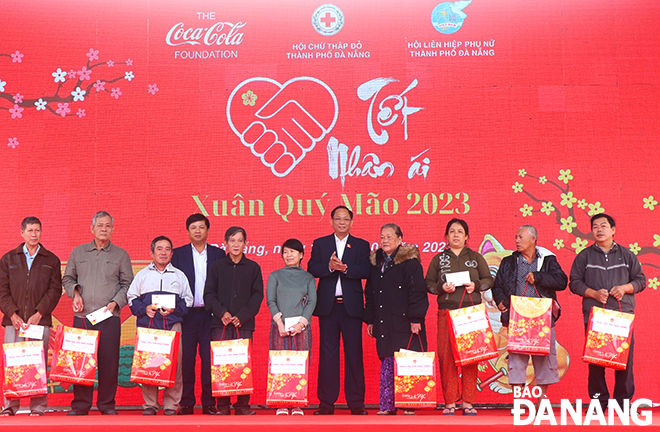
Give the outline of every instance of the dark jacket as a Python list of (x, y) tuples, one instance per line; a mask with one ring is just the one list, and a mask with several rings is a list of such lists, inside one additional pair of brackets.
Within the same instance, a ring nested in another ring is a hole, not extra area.
[[(554, 254), (545, 248), (537, 247), (537, 251), (541, 257), (538, 260), (539, 269), (533, 273), (537, 289), (541, 297), (557, 300), (556, 291), (566, 290), (568, 278), (562, 269)], [(498, 305), (502, 302), (507, 308), (510, 307), (510, 297), (516, 293), (517, 263), (518, 258), (521, 254), (516, 251), (512, 255), (507, 257), (502, 260), (497, 273), (492, 290), (494, 302)], [(509, 310), (501, 314), (501, 321), (504, 326), (508, 326), (509, 316)], [(559, 318), (559, 314), (554, 320), (555, 321)]]
[(369, 277), (371, 270), (369, 260), (370, 250), (369, 243), (350, 234), (341, 261), (348, 266), (346, 273), (336, 271), (332, 273), (329, 268), (330, 257), (336, 250), (335, 238), (332, 234), (314, 240), (310, 260), (308, 264), (308, 272), (318, 279), (317, 296), (317, 302), (314, 315), (319, 316), (326, 316), (330, 314), (333, 308), (337, 279), (341, 278), (344, 306), (348, 315), (357, 318), (362, 318), (364, 309), (364, 296), (362, 280)]
[[(451, 309), (451, 310), (478, 304), (482, 302), (481, 292), (490, 289), (493, 285), (493, 279), (488, 265), (482, 255), (465, 246), (458, 257), (449, 248), (433, 257), (429, 266), (426, 277), (427, 288), (430, 293), (438, 295), (438, 309)], [(468, 271), (470, 275), (470, 280), (475, 283), (475, 289), (471, 294), (467, 294), (462, 286), (457, 287), (453, 293), (447, 293), (441, 287), (446, 281), (446, 273)]]
[[(163, 330), (171, 330), (174, 324), (182, 322), (184, 317), (188, 312), (188, 308), (184, 299), (177, 294), (170, 291), (153, 291), (143, 294), (136, 298), (132, 299), (130, 306), (131, 311), (136, 317), (136, 323), (137, 327), (144, 327)], [(146, 314), (146, 306), (153, 304), (152, 295), (164, 295), (175, 295), (176, 306), (174, 312), (164, 317), (161, 313), (156, 313), (153, 319)]]
[[(174, 249), (171, 262), (173, 266), (182, 271), (187, 277), (193, 297), (195, 297), (195, 271), (192, 250), (192, 245), (189, 243)], [(207, 244), (207, 277), (214, 262), (226, 256), (225, 251), (215, 246)]]
[(254, 317), (258, 314), (264, 295), (263, 280), (260, 266), (254, 261), (243, 256), (238, 263), (234, 263), (229, 255), (214, 262), (207, 276), (204, 295), (205, 308), (212, 312), (211, 328), (220, 328), (224, 327), (221, 320), (223, 315), (228, 312), (240, 320), (242, 329), (254, 331), (255, 325)]
[(0, 258), (0, 309), (4, 315), (2, 322), (2, 326), (11, 326), (11, 316), (16, 312), (25, 322), (38, 311), (43, 315), (39, 325), (52, 326), (52, 312), (57, 305), (62, 294), (61, 269), (60, 259), (41, 245), (29, 272), (22, 244), (7, 253)]
[[(621, 311), (628, 313), (634, 313), (635, 305), (635, 295), (646, 288), (646, 279), (638, 258), (629, 250), (615, 243), (607, 254), (596, 244), (586, 248), (578, 254), (573, 263), (570, 274), (570, 291), (583, 297), (582, 307), (585, 320), (588, 320), (592, 306), (603, 307), (597, 300), (584, 296), (588, 287), (595, 290), (605, 289), (609, 291), (615, 286), (631, 283), (634, 289), (633, 294), (625, 294), (620, 302)], [(619, 310), (619, 302), (611, 295), (604, 306), (605, 309)]]
[[(373, 324), (373, 334), (376, 339), (378, 355), (381, 359), (393, 356), (395, 352), (402, 348), (407, 348), (419, 352), (428, 350), (425, 328), (425, 318), (429, 304), (423, 270), (418, 249), (415, 245), (403, 245), (398, 248), (394, 257), (394, 265), (382, 273), (383, 253), (382, 248), (371, 254), (372, 272), (365, 289), (366, 305), (364, 313), (364, 321), (368, 324)], [(410, 330), (411, 323), (421, 323), (422, 327), (419, 337), (413, 336)], [(420, 344), (420, 337), (423, 345)]]

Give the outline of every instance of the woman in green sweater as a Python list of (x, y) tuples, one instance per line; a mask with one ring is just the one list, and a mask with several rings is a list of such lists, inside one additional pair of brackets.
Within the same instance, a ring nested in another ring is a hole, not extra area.
[[(270, 350), (307, 350), (311, 356), (312, 335), (310, 326), (312, 313), (316, 305), (316, 286), (314, 277), (300, 267), (304, 252), (303, 244), (298, 239), (289, 239), (282, 245), (282, 255), (285, 267), (270, 274), (267, 286), (267, 304), (273, 319), (270, 334)], [(288, 408), (279, 408), (276, 415), (288, 415)], [(303, 415), (303, 411), (299, 408), (292, 408), (291, 413), (295, 415)]]
[[(451, 329), (447, 319), (448, 311), (482, 303), (481, 292), (490, 289), (493, 285), (493, 280), (486, 262), (482, 255), (466, 246), (469, 235), (469, 227), (465, 221), (454, 218), (447, 223), (445, 235), (449, 246), (431, 260), (426, 277), (427, 288), (429, 292), (438, 296), (438, 311), (437, 352), (440, 367), (441, 381), (445, 403), (444, 415), (454, 415), (457, 401), (462, 400), (462, 415), (477, 415), (476, 411), (473, 407), (477, 392), (477, 363), (463, 366), (461, 372), (461, 390), (458, 384), (458, 369), (455, 364), (450, 337)], [(459, 286), (447, 281), (447, 273), (468, 272), (470, 281)]]

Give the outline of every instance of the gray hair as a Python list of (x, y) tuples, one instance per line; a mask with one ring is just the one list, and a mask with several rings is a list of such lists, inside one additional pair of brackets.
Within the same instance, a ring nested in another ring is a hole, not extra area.
[(99, 218), (108, 217), (110, 218), (113, 224), (114, 224), (114, 219), (108, 212), (104, 211), (98, 211), (93, 217), (92, 222), (92, 226), (95, 226)]
[(387, 223), (381, 227), (381, 232), (384, 230), (389, 228), (392, 229), (397, 237), (403, 237), (402, 231), (398, 225), (393, 223)]
[(526, 229), (529, 233), (530, 235), (534, 237), (537, 242), (538, 240), (538, 234), (537, 230), (534, 226), (530, 225), (523, 225), (518, 229)]

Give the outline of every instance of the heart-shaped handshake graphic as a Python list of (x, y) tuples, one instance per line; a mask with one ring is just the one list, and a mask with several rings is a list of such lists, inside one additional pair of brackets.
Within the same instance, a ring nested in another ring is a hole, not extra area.
[(229, 97), (226, 115), (231, 128), (245, 146), (251, 149), (253, 154), (278, 177), (283, 177), (289, 174), (305, 157), (333, 128), (338, 116), (338, 105), (336, 97), (332, 89), (320, 80), (310, 77), (302, 77), (294, 78), (282, 84), (269, 78), (255, 77), (246, 80), (237, 85)]

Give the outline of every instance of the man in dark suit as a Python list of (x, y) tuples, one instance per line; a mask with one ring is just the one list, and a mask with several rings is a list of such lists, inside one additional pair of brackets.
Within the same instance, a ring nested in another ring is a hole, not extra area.
[(334, 414), (334, 405), (339, 395), (340, 381), (340, 337), (343, 341), (345, 373), (344, 382), (345, 397), (352, 414), (357, 415), (368, 414), (364, 409), (365, 385), (362, 343), (362, 321), (364, 306), (364, 294), (362, 279), (369, 278), (371, 267), (369, 260), (370, 248), (368, 242), (348, 234), (353, 224), (353, 213), (346, 206), (338, 206), (331, 212), (331, 223), (335, 234), (315, 239), (307, 270), (319, 280), (317, 290), (317, 303), (314, 315), (319, 316), (320, 342), (320, 351), (318, 381), (319, 410), (313, 414), (328, 415)]
[(225, 256), (225, 252), (220, 248), (207, 244), (210, 225), (208, 218), (201, 214), (194, 214), (186, 219), (186, 227), (191, 243), (174, 249), (171, 264), (181, 270), (187, 276), (194, 299), (193, 306), (183, 320), (181, 337), (182, 341), (183, 392), (178, 415), (194, 414), (194, 407), (196, 403), (195, 388), (196, 377), (195, 375), (197, 350), (201, 359), (201, 377), (202, 391), (201, 400), (204, 414), (216, 415), (218, 411), (215, 400), (212, 396), (211, 381), (210, 347), (211, 335), (211, 313), (205, 309), (203, 297), (207, 273), (213, 263), (217, 260)]

